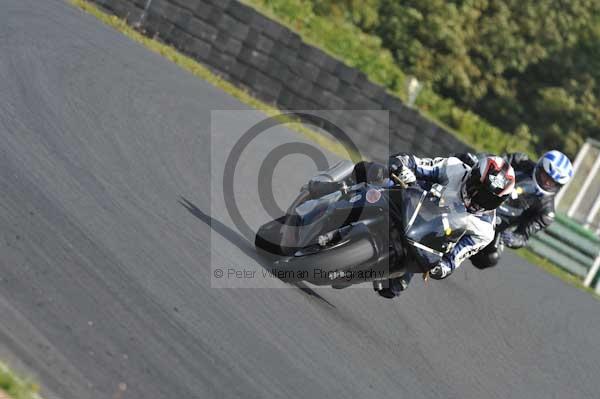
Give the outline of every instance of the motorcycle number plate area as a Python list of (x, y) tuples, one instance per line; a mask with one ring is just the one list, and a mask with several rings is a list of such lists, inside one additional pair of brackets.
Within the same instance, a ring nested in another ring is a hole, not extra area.
[(370, 203), (375, 203), (380, 200), (381, 196), (381, 192), (379, 190), (375, 189), (369, 189), (366, 194), (366, 201)]

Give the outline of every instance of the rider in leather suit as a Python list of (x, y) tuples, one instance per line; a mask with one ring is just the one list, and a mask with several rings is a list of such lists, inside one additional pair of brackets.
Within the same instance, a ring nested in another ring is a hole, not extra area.
[[(447, 277), (465, 260), (486, 246), (494, 239), (495, 209), (511, 195), (515, 182), (514, 171), (502, 158), (491, 156), (483, 157), (470, 167), (455, 157), (428, 159), (406, 154), (397, 154), (390, 157), (388, 172), (383, 166), (373, 163), (363, 162), (356, 165), (354, 173), (357, 182), (383, 180), (391, 171), (405, 184), (418, 184), (425, 186), (435, 183), (442, 184), (450, 194), (458, 196), (470, 215), (468, 231), (459, 241), (450, 252), (445, 255), (441, 263), (430, 271), (430, 276), (435, 279), (442, 279)], [(413, 275), (408, 273), (399, 278), (389, 279), (387, 286), (375, 283), (374, 288), (382, 297), (393, 298), (406, 289)]]
[[(517, 187), (522, 180), (533, 179), (536, 187), (535, 193), (519, 193), (519, 189), (516, 190), (516, 198), (510, 199), (507, 204), (524, 210), (517, 225), (512, 231), (506, 230), (506, 226), (500, 225), (501, 236), (503, 244), (514, 249), (524, 247), (531, 236), (539, 231), (547, 228), (554, 220), (555, 216), (554, 199), (560, 188), (569, 181), (573, 174), (573, 169), (570, 161), (565, 155), (557, 151), (550, 151), (543, 155), (537, 162), (533, 161), (524, 153), (510, 153), (503, 156), (511, 164), (515, 171)], [(495, 245), (490, 245), (471, 258), (474, 264), (481, 268), (494, 266), (499, 261), (499, 254)], [(469, 153), (454, 155), (464, 162), (471, 164), (478, 158)]]

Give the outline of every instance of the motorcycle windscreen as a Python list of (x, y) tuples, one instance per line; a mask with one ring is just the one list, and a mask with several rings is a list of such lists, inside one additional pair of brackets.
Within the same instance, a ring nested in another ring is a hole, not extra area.
[(328, 169), (320, 172), (310, 180), (314, 181), (335, 182), (339, 182), (350, 177), (354, 169), (354, 162), (347, 160), (341, 160), (336, 163)]
[(410, 217), (405, 227), (405, 234), (407, 238), (439, 253), (446, 253), (453, 243), (457, 242), (463, 234), (466, 229), (468, 220), (468, 214), (462, 205), (458, 203), (452, 203), (448, 205), (441, 206), (438, 198), (427, 194), (416, 207), (415, 212)]
[[(403, 230), (406, 232), (409, 228), (413, 221), (412, 216), (418, 213), (422, 203), (424, 200), (427, 192), (417, 187), (409, 187), (404, 190), (393, 192), (389, 194), (397, 193), (401, 195), (400, 200), (401, 204), (400, 209), (401, 209)], [(397, 199), (392, 194), (392, 202)]]

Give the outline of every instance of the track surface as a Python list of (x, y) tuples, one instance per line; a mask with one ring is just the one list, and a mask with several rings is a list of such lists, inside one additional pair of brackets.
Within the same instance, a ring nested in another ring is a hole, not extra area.
[[(481, 273), (467, 264), (450, 279), (425, 286), (416, 280), (405, 297), (394, 301), (381, 300), (368, 289), (216, 289), (210, 287), (210, 260), (240, 265), (253, 263), (252, 251), (221, 212), (211, 214), (211, 208), (219, 210), (220, 186), (210, 187), (209, 160), (219, 158), (220, 141), (210, 143), (209, 118), (212, 109), (246, 109), (242, 104), (60, 1), (1, 0), (0, 23), (0, 356), (11, 359), (40, 379), (47, 397), (78, 398), (112, 398), (124, 382), (123, 398), (401, 397), (414, 398), (597, 398), (600, 387), (600, 307), (598, 301), (508, 254), (499, 268)], [(288, 162), (280, 164), (274, 180), (281, 199), (291, 199), (298, 181), (285, 185), (285, 175), (308, 177), (314, 170), (299, 170), (300, 158)], [(261, 216), (260, 204), (250, 198), (241, 198), (244, 213)], [(241, 177), (256, 182), (256, 170), (251, 167), (241, 171)], [(297, 134), (280, 129), (281, 141), (298, 140)], [(260, 148), (246, 162), (260, 162)], [(182, 196), (197, 208), (181, 206)]]

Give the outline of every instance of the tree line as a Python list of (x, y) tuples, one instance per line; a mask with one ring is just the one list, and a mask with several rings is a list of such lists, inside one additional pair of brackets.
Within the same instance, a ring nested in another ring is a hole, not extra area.
[(538, 152), (557, 147), (573, 157), (587, 136), (600, 139), (600, 0), (310, 0), (314, 13), (345, 18), (365, 32), (380, 38), (383, 46), (391, 51), (395, 61), (404, 72), (430, 84), (434, 91), (481, 116), (500, 128), (530, 143)]

